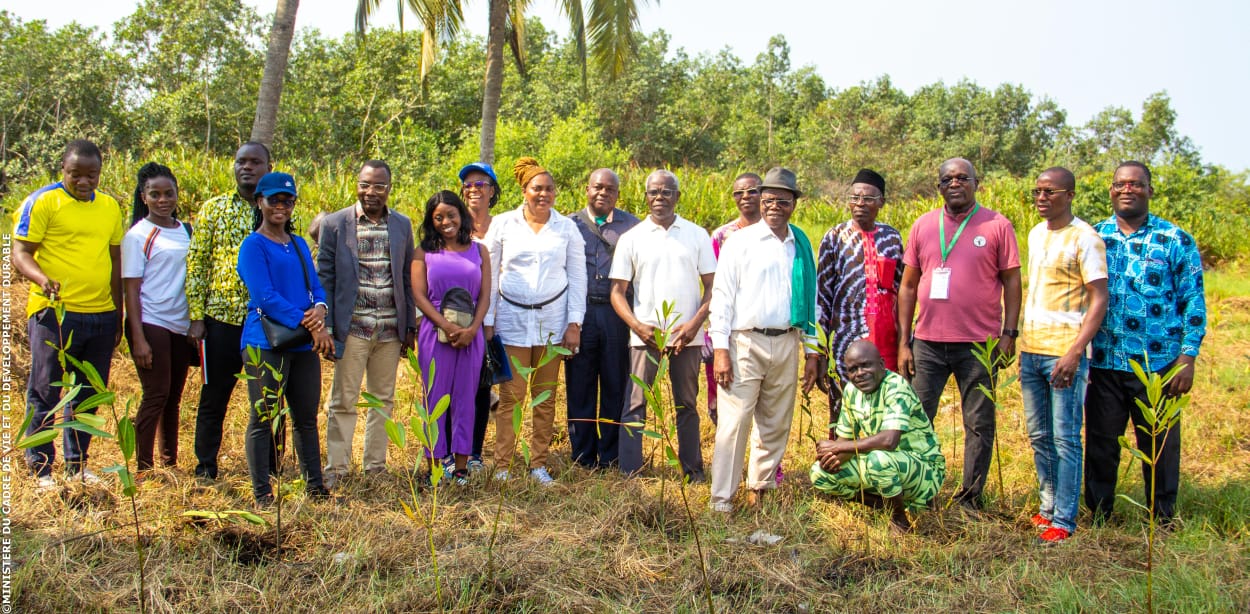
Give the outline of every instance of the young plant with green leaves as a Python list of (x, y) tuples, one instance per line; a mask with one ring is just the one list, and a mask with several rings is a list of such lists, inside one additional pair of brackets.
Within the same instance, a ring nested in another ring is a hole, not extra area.
[[(441, 612), (443, 605), (440, 570), (437, 550), (434, 538), (438, 510), (440, 486), (445, 475), (444, 465), (433, 453), (441, 435), (439, 422), (450, 406), (450, 395), (442, 395), (431, 409), (423, 399), (423, 395), (417, 395), (414, 399), (414, 413), (405, 426), (391, 417), (386, 417), (385, 430), (391, 443), (401, 450), (407, 449), (410, 439), (416, 442), (417, 451), (412, 471), (406, 472), (411, 502), (400, 500), (405, 516), (424, 527), (433, 570), (436, 600)], [(418, 496), (418, 477), (421, 473), (423, 459), (428, 460), (429, 472), (430, 504), (423, 513)], [(384, 404), (375, 395), (366, 392), (361, 394), (364, 400), (357, 406), (380, 412)], [(421, 371), (416, 353), (410, 350), (407, 354), (407, 367), (419, 380)], [(436, 374), (436, 364), (431, 360), (427, 381), (433, 382)]]
[[(1015, 363), (1015, 356), (1007, 356), (998, 350), (999, 339), (988, 335), (984, 344), (974, 342), (972, 354), (989, 374), (990, 384), (988, 388), (982, 384), (978, 384), (977, 389), (988, 398), (995, 407), (996, 413), (1002, 409), (1002, 404), (999, 394), (999, 390), (1011, 386), (1018, 378), (1018, 373), (1013, 373), (1000, 383), (999, 378), (1002, 371), (1010, 368)], [(1005, 495), (1005, 489), (997, 428), (994, 437), (994, 453), (998, 482), (999, 500), (1003, 502)]]
[[(642, 428), (641, 434), (645, 437), (658, 439), (666, 464), (681, 476), (678, 485), (680, 495), (690, 529), (694, 537), (708, 613), (715, 611), (700, 534), (689, 500), (688, 489), (690, 478), (682, 468), (676, 446), (676, 412), (670, 401), (663, 395), (663, 384), (669, 377), (669, 357), (671, 350), (668, 345), (671, 329), (680, 316), (674, 312), (674, 304), (670, 301), (664, 301), (657, 313), (660, 323), (654, 330), (655, 347), (662, 348), (657, 358), (648, 356), (657, 368), (654, 378), (650, 384), (637, 374), (630, 375), (633, 384), (643, 391), (652, 425), (648, 430), (645, 424), (637, 422), (621, 423), (627, 434), (632, 435), (632, 429)], [(661, 472), (661, 524), (663, 524), (664, 496), (667, 472)]]
[[(516, 401), (512, 409), (512, 427), (519, 440), (523, 459), (528, 467), (531, 460), (531, 451), (527, 441), (520, 436), (524, 415), (549, 398), (554, 393), (554, 388), (549, 388), (535, 395), (535, 387), (543, 383), (533, 381), (533, 375), (554, 360), (562, 359), (571, 355), (571, 351), (552, 342), (553, 335), (549, 334), (543, 352), (535, 365), (529, 367), (523, 366), (516, 357), (511, 357), (511, 369), (514, 378), (522, 378), (526, 383), (524, 397)], [(504, 502), (508, 494), (508, 483), (512, 480), (506, 480), (502, 483), (493, 519), (491, 534), (487, 548), (487, 566), (490, 582), (494, 581), (493, 557)], [(514, 475), (515, 454), (509, 458), (506, 471), (509, 476)], [(495, 459), (496, 464), (501, 459)]]
[(1153, 614), (1153, 557), (1158, 526), (1154, 493), (1157, 479), (1155, 468), (1163, 453), (1163, 445), (1179, 421), (1183, 409), (1188, 405), (1190, 398), (1188, 394), (1173, 396), (1166, 392), (1171, 381), (1187, 366), (1183, 364), (1175, 364), (1164, 374), (1149, 371), (1149, 357), (1145, 368), (1135, 360), (1130, 360), (1130, 365), (1136, 377), (1144, 385), (1146, 400), (1134, 399), (1144, 419), (1145, 424), (1136, 425), (1137, 429), (1150, 438), (1151, 446), (1149, 451), (1142, 450), (1134, 445), (1126, 435), (1120, 435), (1118, 439), (1120, 446), (1128, 451), (1131, 456), (1151, 468), (1149, 484), (1145, 484), (1146, 492), (1151, 494), (1144, 505), (1126, 494), (1116, 495), (1146, 512), (1148, 516), (1147, 545), (1147, 611)]
[[(66, 310), (64, 303), (57, 299), (52, 304), (58, 328), (58, 345), (48, 341), (49, 346), (57, 350), (57, 359), (62, 371), (62, 379), (52, 385), (62, 387), (62, 395), (48, 416), (58, 416), (85, 388), (77, 379), (80, 372), (93, 393), (73, 408), (74, 419), (55, 424), (51, 428), (24, 437), (15, 445), (19, 449), (26, 449), (55, 441), (57, 435), (67, 430), (76, 430), (98, 438), (116, 441), (122, 454), (122, 462), (105, 468), (104, 472), (117, 474), (122, 493), (129, 501), (134, 530), (134, 546), (138, 561), (137, 572), (139, 583), (139, 611), (146, 612), (146, 589), (145, 574), (146, 552), (143, 545), (137, 505), (137, 485), (131, 467), (136, 455), (136, 432), (130, 413), (132, 400), (127, 401), (125, 411), (121, 415), (117, 412), (115, 391), (109, 390), (103, 378), (91, 363), (82, 361), (69, 354), (67, 348), (72, 346), (73, 332), (64, 337), (63, 330)], [(116, 433), (106, 432), (107, 418), (94, 412), (101, 406), (107, 407), (116, 426)], [(19, 432), (27, 433), (33, 418), (33, 412), (28, 410)], [(85, 468), (80, 474), (85, 481)]]
[(283, 463), (285, 455), (284, 437), (285, 418), (291, 411), (285, 400), (285, 390), (286, 382), (280, 365), (276, 366), (262, 359), (260, 348), (248, 345), (246, 349), (247, 357), (244, 368), (236, 377), (246, 383), (252, 380), (263, 380), (263, 375), (266, 371), (274, 383), (273, 387), (261, 384), (261, 396), (252, 404), (261, 421), (269, 423), (276, 452), (273, 456), (275, 465), (271, 470), (275, 480), (274, 499), (276, 512), (275, 521), (275, 540), (277, 556), (281, 556), (282, 541), (281, 537), (283, 502), (287, 491), (283, 479)]

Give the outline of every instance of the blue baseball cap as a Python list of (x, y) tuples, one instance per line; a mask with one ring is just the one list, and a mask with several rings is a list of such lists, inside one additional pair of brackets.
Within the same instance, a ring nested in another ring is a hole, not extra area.
[(267, 198), (275, 194), (286, 193), (298, 198), (297, 190), (294, 178), (290, 174), (279, 172), (270, 172), (262, 177), (259, 181), (254, 191), (255, 195), (262, 196)]
[(498, 183), (497, 177), (491, 165), (483, 162), (475, 162), (466, 165), (460, 169), (458, 175), (460, 180), (463, 181), (468, 173), (475, 171), (481, 172), (487, 175), (497, 187)]

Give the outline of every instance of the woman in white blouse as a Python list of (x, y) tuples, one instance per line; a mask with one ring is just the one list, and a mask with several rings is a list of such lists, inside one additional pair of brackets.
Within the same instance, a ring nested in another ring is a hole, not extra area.
[[(532, 158), (522, 157), (514, 165), (514, 174), (523, 191), (523, 205), (494, 217), (485, 238), (493, 268), (491, 302), (485, 321), (487, 338), (496, 332), (502, 339), (510, 360), (528, 368), (539, 364), (548, 344), (562, 346), (574, 354), (579, 350), (581, 324), (584, 316), (587, 284), (583, 240), (573, 221), (554, 210), (555, 186), (553, 177)], [(554, 389), (559, 373), (560, 360), (552, 360), (525, 379), (518, 374), (501, 386), (501, 405), (496, 417), (495, 478), (507, 480), (516, 445), (516, 436), (513, 430), (513, 408), (525, 399), (527, 384), (532, 384), (535, 398), (549, 390), (550, 396), (533, 408), (529, 471), (532, 478), (545, 486), (554, 483), (545, 466), (554, 429), (555, 398)]]

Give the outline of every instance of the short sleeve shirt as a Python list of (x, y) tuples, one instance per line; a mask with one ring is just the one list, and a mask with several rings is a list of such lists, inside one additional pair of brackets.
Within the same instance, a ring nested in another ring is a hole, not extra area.
[(176, 228), (164, 228), (143, 218), (127, 232), (122, 242), (122, 278), (142, 279), (140, 289), (141, 321), (146, 324), (159, 326), (178, 334), (186, 334), (189, 327), (188, 305), (185, 291), (186, 257), (190, 241), (190, 235), (185, 224), (180, 223)]
[[(124, 235), (121, 209), (116, 199), (96, 190), (88, 201), (79, 201), (67, 192), (62, 183), (56, 182), (32, 193), (14, 215), (14, 237), (19, 240), (40, 245), (35, 255), (35, 261), (49, 278), (60, 283), (60, 297), (68, 311), (80, 313), (103, 313), (121, 308), (113, 303), (111, 280), (113, 271), (110, 248), (121, 244)], [(51, 304), (40, 287), (32, 283), (27, 304), (27, 317), (32, 316)]]
[[(904, 265), (921, 269), (921, 277), (917, 294), (919, 314), (914, 330), (915, 337), (926, 341), (939, 342), (984, 342), (988, 336), (999, 337), (1002, 329), (1002, 285), (999, 275), (1002, 271), (1020, 267), (1018, 247), (1011, 221), (998, 213), (980, 206), (974, 213), (950, 252), (948, 260), (943, 264), (939, 233), (939, 219), (944, 223), (946, 239), (948, 246), (964, 218), (951, 216), (943, 206), (918, 218), (911, 228), (904, 255)], [(948, 299), (930, 299), (935, 269), (943, 267), (950, 269)]]
[(865, 393), (851, 384), (846, 385), (844, 391), (843, 410), (838, 419), (836, 433), (840, 439), (860, 439), (874, 435), (886, 430), (896, 430), (902, 433), (896, 451), (909, 453), (931, 464), (945, 465), (935, 432), (914, 390), (902, 376), (894, 372), (888, 372), (878, 388), (874, 393)]
[[(673, 304), (670, 327), (689, 321), (699, 309), (702, 295), (701, 276), (714, 273), (716, 269), (716, 259), (709, 234), (703, 228), (678, 216), (667, 229), (656, 224), (649, 216), (619, 238), (610, 275), (611, 279), (631, 281), (634, 289), (634, 314), (640, 321), (653, 326), (663, 325), (660, 314), (665, 301)], [(631, 331), (631, 345), (642, 346), (644, 341)], [(700, 336), (695, 343), (703, 342)]]
[(1020, 351), (1049, 356), (1064, 356), (1076, 340), (1085, 314), (1089, 306), (1089, 297), (1085, 287), (1090, 282), (1107, 278), (1106, 254), (1103, 241), (1089, 224), (1075, 217), (1069, 225), (1057, 230), (1050, 230), (1045, 221), (1031, 229), (1028, 238), (1029, 288), (1021, 323)]

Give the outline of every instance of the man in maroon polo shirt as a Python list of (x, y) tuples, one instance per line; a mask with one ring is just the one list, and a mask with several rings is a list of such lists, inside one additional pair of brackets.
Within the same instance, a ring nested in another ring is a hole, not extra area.
[[(1018, 247), (1011, 221), (1000, 214), (980, 206), (975, 197), (978, 185), (974, 166), (966, 159), (956, 158), (945, 161), (939, 168), (938, 188), (945, 206), (922, 215), (911, 228), (904, 256), (905, 270), (899, 294), (899, 366), (901, 374), (909, 378), (931, 422), (936, 415), (942, 390), (953, 373), (960, 392), (965, 435), (963, 481), (954, 498), (967, 509), (979, 509), (992, 455), (996, 424), (994, 404), (978, 389), (978, 385), (990, 386), (990, 375), (972, 354), (973, 344), (994, 337), (999, 339), (998, 350), (1005, 356), (1013, 356), (1022, 296)], [(912, 328), (917, 305), (920, 314)]]

